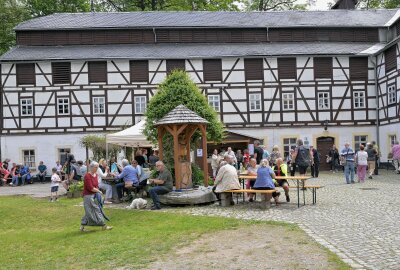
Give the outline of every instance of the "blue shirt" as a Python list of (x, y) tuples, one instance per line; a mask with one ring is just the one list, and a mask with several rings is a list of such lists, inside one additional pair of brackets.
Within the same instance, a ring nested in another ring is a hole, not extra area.
[(350, 148), (343, 148), (340, 154), (340, 155), (345, 157), (346, 161), (354, 162), (354, 156), (355, 154), (353, 150), (349, 147)]
[(263, 155), (263, 159), (267, 159), (270, 155), (268, 151), (266, 150), (264, 150)]
[(20, 170), (20, 174), (21, 176), (26, 175), (27, 175), (26, 179), (29, 180), (31, 179), (30, 171), (28, 166), (23, 166)]
[(254, 188), (275, 188), (275, 186), (272, 179), (271, 174), (275, 173), (274, 172), (271, 167), (259, 167), (257, 171), (257, 176), (256, 181), (254, 185)]
[(138, 184), (138, 170), (130, 165), (126, 165), (128, 166), (124, 167), (122, 172), (115, 178), (119, 179), (123, 179), (124, 181), (125, 182), (130, 181), (128, 182), (133, 182), (133, 185)]

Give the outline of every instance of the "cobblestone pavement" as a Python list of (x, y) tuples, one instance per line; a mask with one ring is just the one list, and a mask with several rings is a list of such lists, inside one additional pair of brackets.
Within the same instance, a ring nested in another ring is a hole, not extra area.
[[(290, 190), (291, 203), (283, 203), (277, 207), (273, 206), (267, 210), (260, 209), (258, 203), (243, 203), (240, 197), (239, 204), (224, 209), (216, 204), (205, 206), (174, 208), (165, 208), (165, 211), (170, 211), (195, 215), (221, 216), (244, 219), (281, 221), (295, 223), (318, 242), (340, 256), (345, 262), (357, 269), (400, 269), (400, 197), (397, 192), (400, 187), (400, 176), (391, 171), (381, 170), (380, 175), (371, 180), (367, 179), (365, 183), (346, 184), (342, 173), (322, 173), (318, 179), (308, 180), (307, 184), (319, 184), (325, 187), (317, 191), (317, 205), (312, 205), (311, 192), (307, 191), (306, 196), (306, 206), (297, 207), (297, 195), (295, 189)], [(34, 197), (47, 197), (50, 193), (50, 184), (34, 184), (21, 187), (0, 187), (0, 195), (17, 195), (28, 194)], [(65, 195), (65, 190), (60, 186), (60, 193)], [(125, 205), (115, 205), (114, 207), (125, 207)], [(283, 191), (280, 200), (284, 200)]]
[[(50, 197), (50, 183), (48, 182), (44, 184), (37, 183), (33, 184), (28, 184), (24, 186), (13, 187), (9, 186), (0, 186), (0, 196), (15, 195), (31, 195), (32, 197), (41, 198)], [(66, 194), (66, 190), (61, 186), (59, 188), (58, 194), (59, 196), (64, 195)]]
[[(348, 264), (357, 269), (400, 269), (400, 199), (398, 195), (400, 184), (400, 176), (391, 171), (380, 170), (380, 175), (371, 180), (367, 179), (365, 183), (346, 184), (342, 173), (322, 173), (319, 178), (309, 180), (307, 184), (319, 184), (325, 187), (317, 191), (317, 205), (311, 205), (312, 199), (311, 192), (306, 192), (306, 205), (297, 209), (297, 195), (295, 189), (290, 191), (291, 203), (283, 203), (277, 207), (273, 206), (267, 210), (260, 210), (255, 203), (244, 203), (239, 198), (239, 204), (228, 208), (223, 208), (215, 204), (207, 206), (190, 207), (178, 209), (171, 209), (166, 211), (178, 211), (195, 215), (221, 216), (245, 219), (282, 221), (295, 223), (318, 242), (340, 256)], [(281, 195), (281, 201), (285, 197)]]

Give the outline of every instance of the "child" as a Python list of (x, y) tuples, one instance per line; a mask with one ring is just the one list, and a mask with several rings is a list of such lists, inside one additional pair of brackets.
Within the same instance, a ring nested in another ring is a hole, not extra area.
[(51, 185), (51, 197), (50, 202), (54, 202), (57, 201), (57, 194), (59, 186), (59, 183), (62, 181), (57, 173), (57, 168), (53, 168), (52, 170)]

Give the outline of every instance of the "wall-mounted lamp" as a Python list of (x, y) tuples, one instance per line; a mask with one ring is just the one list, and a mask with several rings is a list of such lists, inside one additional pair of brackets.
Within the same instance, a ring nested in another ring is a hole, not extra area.
[(327, 131), (328, 129), (328, 120), (326, 120), (323, 122), (324, 130)]

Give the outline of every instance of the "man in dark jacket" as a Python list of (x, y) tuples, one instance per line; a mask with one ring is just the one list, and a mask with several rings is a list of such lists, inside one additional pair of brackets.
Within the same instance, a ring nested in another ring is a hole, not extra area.
[(317, 178), (318, 178), (319, 174), (320, 160), (320, 154), (317, 150), (317, 149), (312, 146), (310, 146), (310, 150), (312, 154), (313, 160), (313, 162), (311, 166), (311, 176)]

